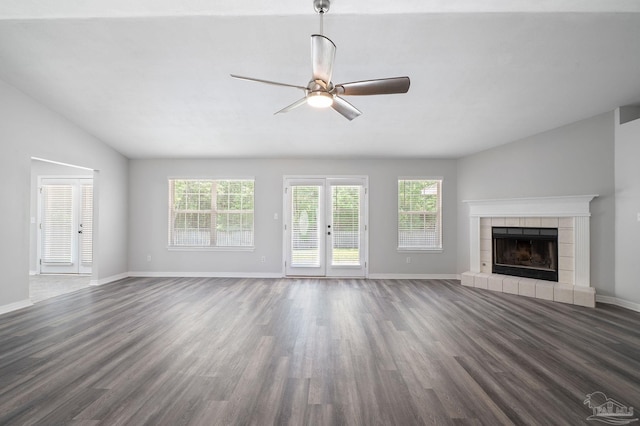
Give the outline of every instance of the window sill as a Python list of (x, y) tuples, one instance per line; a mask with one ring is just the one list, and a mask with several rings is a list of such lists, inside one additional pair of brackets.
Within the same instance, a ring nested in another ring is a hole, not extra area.
[(423, 248), (425, 249), (417, 248), (397, 248), (398, 253), (442, 253), (444, 252), (443, 248)]
[(206, 252), (210, 251), (217, 252), (251, 252), (255, 251), (255, 246), (247, 247), (236, 247), (232, 246), (226, 247), (174, 247), (172, 246), (167, 248), (168, 251), (178, 251), (201, 252)]

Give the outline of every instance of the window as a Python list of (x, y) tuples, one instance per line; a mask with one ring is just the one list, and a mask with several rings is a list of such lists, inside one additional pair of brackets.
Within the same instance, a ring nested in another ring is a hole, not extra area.
[(442, 179), (414, 179), (398, 179), (398, 250), (442, 250), (441, 195)]
[(169, 181), (169, 248), (178, 248), (239, 247), (252, 248), (254, 244), (254, 180), (250, 179), (224, 180), (173, 179)]

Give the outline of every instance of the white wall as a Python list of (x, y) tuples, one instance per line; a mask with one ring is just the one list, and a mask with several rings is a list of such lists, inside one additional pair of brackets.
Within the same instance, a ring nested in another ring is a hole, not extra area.
[(0, 211), (1, 239), (4, 243), (0, 248), (0, 307), (25, 302), (29, 298), (28, 287), (29, 255), (31, 157), (37, 157), (101, 170), (99, 174), (99, 222), (96, 229), (96, 255), (100, 266), (94, 277), (101, 279), (127, 272), (127, 199), (128, 160), (95, 138), (75, 126), (63, 117), (49, 110), (4, 82), (0, 80), (0, 142), (2, 149), (0, 160), (0, 198), (2, 205)]
[(614, 295), (614, 206), (614, 138), (613, 113), (607, 113), (460, 159), (458, 165), (458, 273), (469, 271), (469, 229), (468, 206), (461, 200), (596, 194), (600, 195), (591, 204), (591, 283), (600, 295)]
[(615, 190), (616, 194), (615, 207), (616, 228), (615, 251), (616, 255), (615, 266), (615, 296), (621, 299), (635, 303), (640, 305), (640, 216), (640, 169), (639, 165), (640, 155), (640, 118), (619, 125), (620, 109), (616, 112), (615, 127)]
[[(305, 160), (285, 159), (222, 160), (130, 160), (130, 221), (129, 268), (134, 273), (188, 272), (201, 273), (279, 274), (282, 270), (282, 241), (283, 175), (369, 175), (369, 200), (370, 274), (456, 274), (456, 189), (456, 160)], [(235, 177), (255, 176), (255, 252), (195, 251), (167, 251), (168, 188), (168, 177)], [(444, 177), (443, 194), (444, 252), (435, 254), (397, 253), (397, 180), (399, 176), (440, 176)], [(406, 256), (412, 256), (411, 264), (405, 263)], [(266, 257), (266, 263), (259, 263), (262, 256)], [(274, 220), (274, 213), (278, 214), (278, 220)], [(147, 262), (148, 254), (152, 260)]]

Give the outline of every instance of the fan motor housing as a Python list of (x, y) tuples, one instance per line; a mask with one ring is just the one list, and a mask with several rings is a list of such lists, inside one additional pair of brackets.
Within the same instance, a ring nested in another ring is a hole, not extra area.
[(314, 8), (317, 13), (325, 13), (329, 11), (330, 5), (330, 1), (328, 0), (314, 0)]

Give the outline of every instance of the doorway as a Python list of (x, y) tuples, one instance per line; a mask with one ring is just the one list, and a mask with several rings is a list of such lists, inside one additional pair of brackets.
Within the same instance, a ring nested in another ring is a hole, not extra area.
[(285, 245), (285, 276), (342, 277), (367, 277), (368, 239), (368, 181), (367, 177), (285, 177), (284, 181), (285, 203), (284, 207), (285, 217), (284, 237)]
[(38, 187), (38, 265), (40, 274), (91, 274), (93, 259), (93, 178), (70, 178), (64, 177), (52, 178), (40, 177)]

